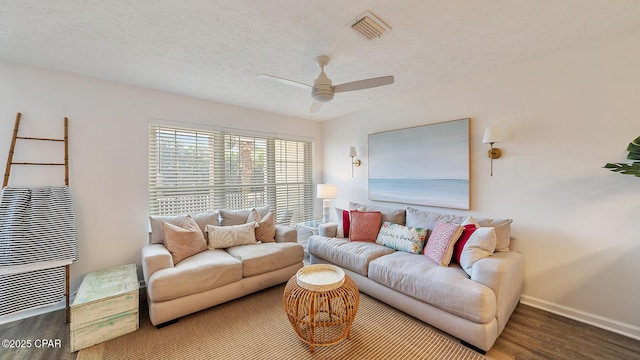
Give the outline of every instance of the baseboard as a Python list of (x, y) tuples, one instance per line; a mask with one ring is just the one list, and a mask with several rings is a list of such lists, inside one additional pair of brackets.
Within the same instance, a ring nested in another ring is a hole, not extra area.
[(521, 303), (581, 322), (613, 332), (638, 340), (640, 340), (640, 327), (630, 324), (581, 311), (526, 295), (521, 295)]
[(0, 316), (0, 325), (12, 322), (47, 313), (59, 310), (65, 308), (65, 301), (63, 300), (58, 303), (51, 305), (44, 306), (30, 309), (16, 312), (8, 315)]

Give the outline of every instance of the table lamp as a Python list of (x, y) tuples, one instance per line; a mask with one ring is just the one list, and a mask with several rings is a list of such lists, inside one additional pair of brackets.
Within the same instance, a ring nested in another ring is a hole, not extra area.
[(324, 224), (330, 221), (330, 199), (335, 199), (337, 196), (337, 186), (330, 184), (317, 184), (317, 198), (323, 199), (323, 218), (322, 220)]

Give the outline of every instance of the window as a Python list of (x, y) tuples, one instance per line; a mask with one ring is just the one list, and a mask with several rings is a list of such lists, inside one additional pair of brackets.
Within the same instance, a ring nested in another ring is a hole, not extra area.
[(277, 224), (288, 224), (312, 219), (313, 210), (312, 155), (312, 141), (283, 139), (277, 137), (241, 134), (230, 131), (191, 129), (154, 124), (150, 124), (149, 143), (149, 177), (150, 215), (161, 215), (205, 212), (217, 209), (244, 209), (268, 205), (276, 212)]

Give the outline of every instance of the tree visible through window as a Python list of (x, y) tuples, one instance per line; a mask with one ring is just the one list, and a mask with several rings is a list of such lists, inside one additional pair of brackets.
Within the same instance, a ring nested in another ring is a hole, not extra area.
[(305, 140), (293, 140), (262, 136), (235, 134), (229, 132), (180, 128), (151, 124), (149, 142), (149, 177), (150, 215), (160, 215), (207, 212), (217, 209), (244, 209), (268, 205), (276, 213), (277, 223), (284, 224), (312, 219), (313, 206), (312, 161), (312, 142)]

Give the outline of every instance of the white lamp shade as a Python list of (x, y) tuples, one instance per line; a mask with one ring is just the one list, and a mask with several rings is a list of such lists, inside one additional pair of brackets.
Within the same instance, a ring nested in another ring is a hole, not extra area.
[(336, 185), (328, 184), (317, 184), (317, 198), (326, 199), (335, 199), (337, 196), (337, 187)]
[(490, 126), (485, 129), (484, 137), (482, 142), (485, 144), (489, 143), (493, 143), (500, 142), (503, 140), (502, 136), (502, 132), (500, 128), (495, 126)]
[(356, 148), (355, 146), (351, 146), (349, 150), (349, 155), (347, 156), (352, 157), (357, 157), (357, 153)]

